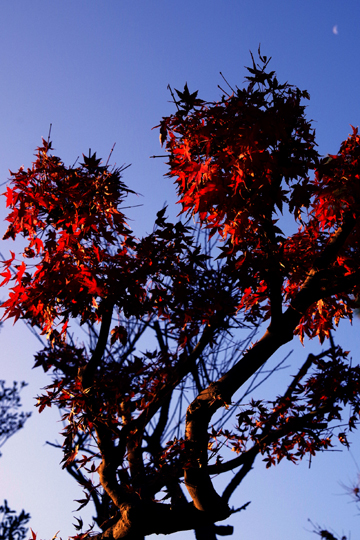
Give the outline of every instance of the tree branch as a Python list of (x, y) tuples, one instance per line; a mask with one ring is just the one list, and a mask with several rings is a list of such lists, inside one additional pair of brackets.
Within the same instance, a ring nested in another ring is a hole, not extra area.
[(238, 471), (229, 483), (222, 494), (222, 498), (227, 504), (233, 492), (237, 489), (243, 479), (251, 470), (256, 457), (260, 450), (254, 446), (246, 453), (246, 457), (243, 464), (242, 468)]
[[(215, 384), (211, 384), (203, 391), (197, 397), (189, 406), (186, 421), (186, 436), (192, 456), (192, 466), (184, 471), (185, 483), (196, 507), (201, 508), (214, 507), (219, 497), (212, 485), (207, 464), (208, 426), (212, 416), (223, 404), (230, 403), (233, 395), (270, 357), (279, 347), (292, 339), (294, 331), (304, 313), (316, 300), (318, 295), (319, 275), (333, 261), (344, 244), (355, 224), (355, 220), (348, 215), (343, 224), (332, 237), (321, 255), (317, 259), (308, 277), (290, 306), (281, 317), (280, 322), (274, 329), (270, 326), (260, 340)], [(277, 437), (281, 436), (277, 429)], [(322, 294), (326, 296), (326, 291)]]
[(91, 358), (87, 364), (79, 369), (79, 377), (82, 384), (83, 389), (85, 390), (91, 387), (96, 370), (100, 363), (106, 348), (109, 333), (111, 325), (113, 309), (113, 303), (108, 310), (104, 314), (102, 320), (101, 326), (97, 343), (94, 351)]

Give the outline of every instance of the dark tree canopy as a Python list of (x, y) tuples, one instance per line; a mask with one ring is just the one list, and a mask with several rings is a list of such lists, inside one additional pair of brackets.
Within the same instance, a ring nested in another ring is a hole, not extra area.
[(0, 448), (4, 445), (7, 440), (19, 430), (23, 427), (27, 419), (30, 415), (30, 413), (18, 412), (21, 405), (20, 400), (20, 391), (25, 385), (24, 381), (20, 385), (14, 382), (12, 387), (7, 387), (4, 380), (0, 380)]
[[(52, 154), (51, 142), (44, 139), (31, 168), (11, 173), (11, 185), (7, 188), (8, 226), (4, 239), (22, 235), (28, 242), (20, 259), (14, 253), (4, 262), (3, 285), (10, 284), (9, 297), (3, 304), (6, 318), (24, 319), (48, 337), (48, 345), (36, 355), (35, 364), (52, 374), (52, 382), (38, 401), (40, 413), (47, 405), (60, 407), (64, 421), (63, 465), (85, 489), (80, 509), (91, 500), (95, 506), (98, 539), (139, 539), (154, 533), (168, 534), (193, 529), (198, 540), (232, 533), (232, 527), (220, 523), (246, 506), (246, 493), (241, 508), (231, 508), (229, 500), (260, 455), (268, 468), (285, 459), (295, 462), (332, 446), (336, 440), (346, 447), (348, 432), (357, 426), (360, 410), (360, 368), (349, 361), (349, 354), (334, 343), (332, 333), (341, 318), (351, 319), (360, 295), (360, 139), (356, 128), (337, 153), (324, 159), (317, 152), (314, 131), (304, 112), (308, 93), (279, 80), (268, 69), (268, 59), (261, 56), (249, 69), (247, 88), (234, 90), (217, 102), (204, 102), (186, 87), (174, 97), (176, 112), (160, 122), (160, 139), (168, 154), (168, 175), (175, 182), (184, 219), (172, 224), (166, 217), (166, 208), (158, 211), (153, 232), (139, 240), (127, 225), (121, 206), (132, 191), (122, 182), (122, 170), (103, 165), (96, 155), (83, 156), (83, 163), (69, 167)], [(271, 356), (295, 336), (321, 339), (325, 349), (319, 355), (307, 354), (281, 394), (269, 401), (252, 399), (247, 383)], [(88, 333), (88, 341), (80, 345), (68, 329), (77, 320)], [(214, 478), (222, 475), (229, 482), (220, 495)], [(79, 521), (77, 539), (86, 536)], [(284, 226), (297, 231), (287, 236)]]
[[(23, 427), (30, 413), (18, 412), (21, 405), (20, 400), (20, 391), (25, 385), (24, 381), (20, 385), (14, 382), (12, 387), (7, 387), (4, 380), (0, 380), (0, 447), (2, 447), (8, 439)], [(17, 515), (15, 511), (10, 509), (6, 499), (2, 505), (0, 505), (0, 540), (22, 540), (26, 537), (27, 529), (25, 526), (31, 516), (23, 510)]]
[(31, 516), (23, 510), (21, 512), (19, 515), (16, 515), (15, 511), (10, 509), (6, 500), (5, 500), (3, 505), (0, 508), (0, 540), (22, 540), (26, 538), (27, 532), (28, 529), (25, 526), (28, 522)]

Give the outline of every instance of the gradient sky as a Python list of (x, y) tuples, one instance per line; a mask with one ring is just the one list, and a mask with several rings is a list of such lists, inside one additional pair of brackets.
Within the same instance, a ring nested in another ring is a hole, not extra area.
[[(311, 98), (306, 114), (314, 121), (320, 154), (336, 153), (341, 142), (360, 121), (359, 91), (360, 83), (359, 57), (360, 5), (358, 0), (251, 0), (156, 0), (107, 0), (102, 2), (93, 0), (1, 0), (0, 5), (0, 183), (6, 182), (9, 170), (17, 170), (21, 165), (30, 166), (35, 149), (52, 126), (52, 140), (56, 153), (69, 165), (90, 148), (106, 159), (112, 146), (117, 143), (111, 160), (119, 165), (132, 163), (124, 176), (125, 182), (142, 196), (132, 198), (130, 204), (143, 206), (129, 210), (131, 225), (138, 236), (151, 230), (155, 214), (166, 200), (170, 206), (176, 201), (172, 183), (162, 175), (167, 171), (162, 159), (148, 159), (151, 155), (161, 153), (157, 130), (150, 130), (166, 115), (174, 111), (166, 85), (181, 89), (187, 81), (190, 91), (199, 90), (199, 97), (210, 101), (222, 97), (217, 85), (224, 86), (220, 70), (232, 85), (243, 86), (245, 73), (244, 66), (250, 64), (249, 49), (256, 53), (260, 42), (263, 55), (272, 56), (271, 67), (277, 71), (279, 82), (287, 81), (309, 91)], [(308, 461), (296, 466), (285, 462), (268, 471), (259, 460), (231, 502), (235, 507), (252, 500), (248, 509), (227, 521), (236, 526), (234, 539), (299, 540), (314, 538), (308, 518), (341, 534), (352, 531), (352, 540), (359, 538), (360, 515), (339, 483), (350, 484), (357, 474), (356, 460), (360, 464), (360, 436), (356, 434), (351, 452), (330, 452), (317, 457), (309, 468)], [(55, 440), (61, 428), (57, 411), (46, 411), (40, 415), (35, 410), (26, 427), (3, 447), (0, 462), (0, 500), (7, 498), (10, 506), (19, 510), (24, 507), (32, 516), (31, 525), (41, 539), (50, 538), (59, 530), (63, 539), (72, 533), (74, 499), (82, 498), (81, 491), (59, 465), (61, 454), (43, 443)], [(38, 370), (32, 370), (32, 356), (40, 347), (36, 339), (20, 321), (14, 328), (11, 322), (5, 324), (0, 334), (1, 358), (0, 378), (8, 380), (25, 380), (30, 383), (23, 393), (24, 410), (32, 410), (34, 397), (49, 380)], [(353, 352), (353, 361), (358, 362), (360, 324), (357, 319), (353, 325), (342, 324), (338, 341)], [(299, 366), (308, 351), (295, 342), (286, 350), (294, 349), (293, 357)], [(0, 201), (2, 235), (6, 227), (2, 220), (6, 215), (5, 203)], [(6, 255), (14, 246), (7, 242), (0, 249)], [(193, 538), (192, 533), (179, 533), (176, 538)], [(280, 378), (271, 383), (281, 391)], [(319, 351), (319, 344), (313, 344), (310, 350)]]

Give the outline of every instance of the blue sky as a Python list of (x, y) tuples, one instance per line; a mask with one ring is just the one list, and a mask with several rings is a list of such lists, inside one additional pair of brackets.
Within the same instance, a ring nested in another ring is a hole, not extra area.
[[(101, 2), (90, 0), (16, 0), (4, 1), (0, 5), (0, 120), (0, 183), (7, 181), (8, 169), (16, 170), (22, 165), (29, 166), (35, 149), (52, 126), (52, 139), (57, 154), (69, 165), (90, 148), (106, 159), (114, 143), (113, 163), (133, 165), (125, 172), (124, 180), (141, 196), (132, 198), (130, 204), (143, 206), (130, 210), (130, 224), (138, 236), (151, 229), (154, 217), (165, 201), (172, 205), (176, 199), (172, 183), (162, 175), (167, 171), (162, 159), (148, 159), (151, 155), (161, 153), (157, 130), (152, 130), (162, 117), (173, 111), (167, 85), (180, 89), (187, 83), (191, 91), (198, 90), (201, 98), (213, 101), (222, 95), (217, 85), (224, 86), (220, 70), (232, 85), (242, 86), (245, 74), (244, 65), (250, 65), (249, 49), (256, 53), (260, 42), (262, 53), (272, 57), (271, 65), (281, 81), (287, 81), (309, 91), (311, 99), (306, 113), (313, 119), (320, 153), (336, 153), (341, 142), (360, 121), (359, 89), (360, 85), (359, 56), (360, 5), (357, 0), (305, 0), (301, 2), (276, 0), (185, 0), (178, 2), (171, 0), (108, 0)], [(328, 453), (315, 459), (310, 470), (306, 462), (296, 467), (287, 463), (267, 472), (259, 461), (233, 502), (234, 507), (252, 499), (249, 509), (230, 520), (237, 528), (235, 537), (297, 540), (311, 538), (308, 517), (341, 533), (352, 530), (352, 539), (356, 540), (360, 521), (355, 506), (350, 503), (338, 482), (349, 483), (356, 475), (356, 458), (359, 454), (360, 437), (355, 435), (352, 453)], [(6, 497), (13, 508), (24, 508), (32, 514), (32, 526), (42, 538), (51, 538), (58, 529), (63, 538), (72, 533), (74, 499), (81, 499), (81, 492), (59, 467), (60, 454), (44, 445), (45, 440), (54, 440), (61, 427), (57, 413), (48, 411), (39, 416), (35, 410), (25, 429), (3, 447), (0, 462), (0, 499)], [(24, 408), (29, 411), (33, 406), (33, 398), (49, 380), (37, 370), (31, 370), (33, 355), (39, 345), (23, 324), (6, 323), (0, 335), (2, 359), (0, 377), (9, 381), (23, 379), (30, 383), (24, 392)], [(354, 362), (359, 349), (359, 324), (356, 320), (353, 326), (342, 324), (340, 341), (346, 349), (352, 349)], [(305, 351), (299, 344), (290, 344), (296, 361), (303, 362)], [(1, 245), (0, 250), (6, 255), (13, 246), (8, 242)], [(1, 221), (7, 215), (3, 200), (0, 204)]]

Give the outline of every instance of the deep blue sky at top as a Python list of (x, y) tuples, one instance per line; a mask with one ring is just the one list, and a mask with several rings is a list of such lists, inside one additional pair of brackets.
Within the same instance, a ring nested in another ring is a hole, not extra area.
[[(260, 42), (262, 54), (272, 57), (271, 68), (277, 71), (279, 82), (288, 81), (311, 94), (307, 115), (314, 120), (320, 153), (335, 153), (354, 125), (360, 125), (359, 89), (360, 83), (359, 56), (360, 6), (358, 0), (339, 1), (335, 0), (185, 0), (178, 2), (171, 0), (86, 0), (5, 0), (0, 3), (0, 184), (8, 179), (8, 169), (17, 170), (21, 165), (30, 166), (34, 150), (48, 134), (50, 123), (55, 152), (69, 165), (90, 148), (106, 160), (112, 145), (117, 142), (111, 162), (133, 164), (124, 174), (124, 181), (143, 197), (132, 197), (129, 203), (143, 207), (130, 209), (131, 225), (139, 236), (151, 229), (155, 214), (166, 200), (170, 205), (176, 200), (172, 183), (162, 175), (167, 171), (163, 159), (151, 160), (149, 156), (163, 153), (159, 145), (157, 130), (151, 130), (163, 117), (174, 111), (167, 85), (181, 90), (187, 81), (190, 91), (198, 90), (201, 99), (212, 100), (222, 97), (218, 85), (225, 86), (220, 70), (232, 86), (242, 86), (246, 72), (243, 65), (251, 65), (249, 50), (256, 54)], [(244, 537), (275, 539), (291, 535), (291, 539), (312, 538), (305, 530), (307, 517), (338, 527), (356, 530), (356, 510), (333, 493), (342, 493), (336, 482), (350, 480), (356, 469), (349, 457), (341, 460), (334, 453), (331, 458), (321, 456), (308, 475), (307, 466), (291, 467), (286, 464), (271, 472), (262, 469), (253, 476), (239, 500), (239, 505), (251, 498), (252, 506), (239, 521), (245, 528)], [(0, 497), (8, 497), (10, 504), (17, 508), (25, 507), (33, 516), (33, 526), (44, 539), (60, 529), (62, 538), (71, 533), (73, 499), (82, 497), (65, 473), (57, 472), (60, 456), (42, 445), (46, 439), (54, 438), (60, 429), (56, 415), (34, 413), (27, 427), (4, 446), (0, 463)], [(26, 379), (30, 384), (23, 397), (28, 410), (32, 406), (32, 398), (47, 381), (40, 373), (31, 371), (33, 353), (39, 348), (37, 342), (24, 326), (9, 323), (2, 331), (0, 338), (2, 349), (1, 379)], [(342, 335), (356, 351), (357, 336), (346, 328)], [(14, 246), (6, 242), (0, 249), (6, 255)], [(7, 215), (3, 201), (0, 205), (1, 219)]]

